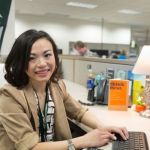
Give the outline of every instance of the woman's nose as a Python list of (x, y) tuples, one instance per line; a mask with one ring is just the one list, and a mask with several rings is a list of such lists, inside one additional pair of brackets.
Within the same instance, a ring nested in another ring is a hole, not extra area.
[(45, 65), (46, 63), (44, 58), (43, 57), (39, 57), (41, 58), (38, 58), (37, 63), (39, 65)]

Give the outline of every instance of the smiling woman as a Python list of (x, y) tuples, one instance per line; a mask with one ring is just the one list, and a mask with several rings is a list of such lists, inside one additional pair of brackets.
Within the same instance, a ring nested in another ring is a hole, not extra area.
[[(26, 72), (32, 82), (34, 82), (34, 84), (38, 83), (40, 83), (40, 87), (42, 83), (46, 84), (48, 80), (49, 80), (52, 75), (54, 71), (56, 66), (55, 62), (55, 58), (52, 45), (46, 38), (42, 38), (38, 40), (32, 45), (32, 46), (29, 58), (29, 63), (28, 68)], [(38, 81), (43, 81), (41, 82)], [(38, 86), (38, 84), (37, 85), (35, 86)]]
[[(8, 83), (3, 86), (0, 90), (0, 148), (3, 150), (10, 150), (14, 149), (19, 150), (30, 150), (28, 149), (37, 150), (71, 150), (80, 149), (88, 147), (99, 147), (106, 144), (111, 140), (115, 140), (116, 138), (114, 132), (118, 133), (126, 140), (128, 137), (128, 133), (125, 127), (107, 127), (101, 124), (101, 122), (96, 119), (88, 109), (82, 106), (66, 91), (66, 87), (62, 79), (59, 78), (57, 74), (58, 73), (59, 63), (56, 44), (50, 36), (50, 35), (43, 31), (29, 30), (20, 35), (16, 40), (5, 62), (5, 71), (6, 69), (5, 78)], [(90, 132), (77, 138), (72, 138), (71, 132), (68, 121), (68, 118), (73, 119), (95, 129)]]

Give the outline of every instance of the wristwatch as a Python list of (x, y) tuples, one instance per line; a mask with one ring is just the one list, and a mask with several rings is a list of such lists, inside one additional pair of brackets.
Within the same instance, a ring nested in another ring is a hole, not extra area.
[(71, 140), (70, 138), (68, 141), (67, 139), (68, 145), (68, 150), (76, 150), (74, 145)]

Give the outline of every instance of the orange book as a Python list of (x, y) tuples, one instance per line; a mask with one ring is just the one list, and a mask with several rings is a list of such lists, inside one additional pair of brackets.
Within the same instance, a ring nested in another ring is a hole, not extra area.
[(108, 103), (108, 109), (111, 110), (127, 110), (128, 108), (129, 92), (129, 80), (124, 80), (114, 79), (110, 79), (109, 82), (109, 88)]

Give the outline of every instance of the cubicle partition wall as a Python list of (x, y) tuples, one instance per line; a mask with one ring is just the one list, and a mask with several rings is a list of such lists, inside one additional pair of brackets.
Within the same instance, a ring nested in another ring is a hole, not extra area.
[(119, 75), (116, 73), (120, 72), (125, 73), (125, 78), (127, 78), (128, 71), (132, 71), (133, 67), (135, 62), (130, 60), (122, 60), (124, 61), (119, 60), (106, 58), (106, 59), (101, 58), (97, 57), (88, 57), (78, 56), (64, 55), (60, 55), (59, 57), (61, 60), (62, 61), (62, 65), (63, 77), (68, 80), (72, 81), (81, 85), (86, 86), (86, 82), (88, 77), (88, 68), (89, 64), (91, 66), (94, 73), (97, 74), (103, 73), (106, 74), (107, 70), (115, 71), (114, 72), (114, 76), (116, 77)]

